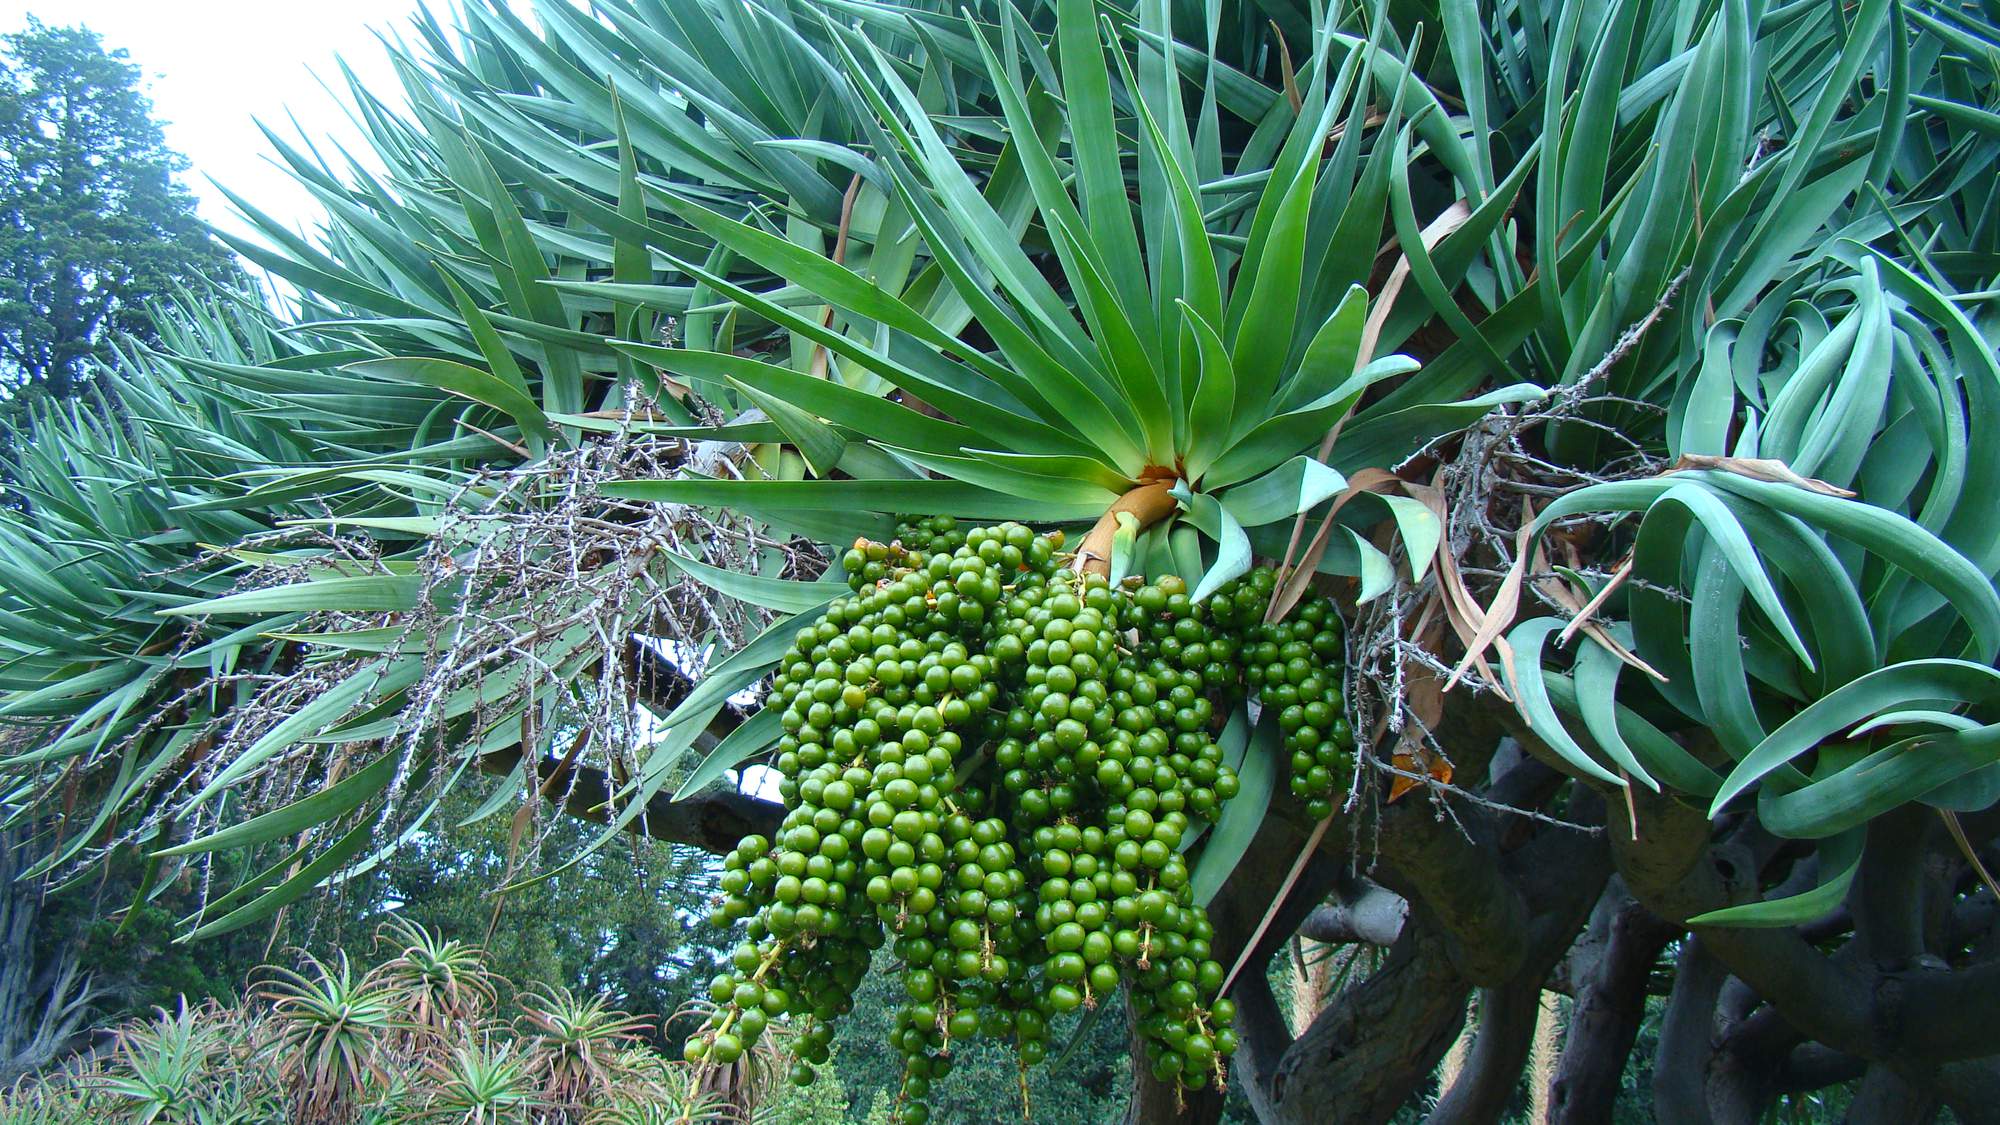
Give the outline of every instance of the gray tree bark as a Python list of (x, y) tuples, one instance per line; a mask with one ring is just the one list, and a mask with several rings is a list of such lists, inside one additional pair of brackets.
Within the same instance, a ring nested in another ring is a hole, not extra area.
[(1620, 878), (1614, 876), (1595, 908), (1587, 932), (1571, 953), (1569, 978), (1573, 999), (1567, 1034), (1550, 1097), (1552, 1125), (1608, 1125), (1622, 1082), (1622, 1073), (1643, 1020), (1651, 972), (1667, 942), (1680, 932), (1634, 901)]

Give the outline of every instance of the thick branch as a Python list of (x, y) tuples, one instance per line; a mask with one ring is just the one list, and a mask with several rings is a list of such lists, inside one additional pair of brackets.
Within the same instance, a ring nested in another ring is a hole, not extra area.
[[(738, 792), (716, 792), (677, 802), (662, 792), (648, 801), (646, 811), (630, 823), (630, 830), (659, 840), (690, 845), (717, 854), (729, 852), (744, 835), (774, 833), (784, 813), (779, 805)], [(542, 758), (536, 764), (544, 795), (563, 794), (563, 810), (571, 816), (606, 824), (615, 808), (610, 802), (614, 790), (602, 770), (565, 764), (556, 759)], [(512, 773), (521, 759), (518, 746), (479, 758), (481, 771), (504, 776)]]
[(1860, 1060), (1815, 1043), (1803, 1043), (1793, 1048), (1785, 1060), (1776, 1084), (1785, 1092), (1803, 1092), (1816, 1090), (1857, 1079), (1865, 1072), (1867, 1065)]
[(1540, 980), (1522, 979), (1498, 989), (1482, 989), (1480, 994), (1478, 1026), (1469, 1055), (1457, 1081), (1441, 1097), (1425, 1125), (1474, 1125), (1501, 1120), (1518, 1083), (1520, 1070), (1528, 1055), (1540, 1009)]
[(1355, 886), (1338, 892), (1334, 901), (1313, 911), (1298, 929), (1301, 937), (1328, 944), (1365, 944), (1383, 946), (1391, 946), (1399, 935), (1409, 910), (1408, 903), (1393, 892), (1370, 881), (1357, 879)]
[(1651, 972), (1665, 946), (1680, 930), (1642, 907), (1629, 895), (1621, 879), (1614, 876), (1595, 908), (1586, 935), (1570, 953), (1573, 1001), (1566, 1040), (1550, 1096), (1552, 1125), (1609, 1125), (1625, 1065), (1643, 1020)]
[[(1618, 868), (1635, 896), (1650, 909), (1671, 921), (1748, 900), (1757, 893), (1755, 858), (1723, 846), (1710, 847), (1710, 826), (1703, 814), (1673, 800), (1640, 792), (1633, 795), (1641, 826), (1635, 834), (1622, 805), (1613, 804), (1610, 837)], [(1821, 954), (1793, 930), (1697, 927), (1705, 948), (1781, 1011), (1799, 1030), (1827, 1045), (1863, 1057), (1879, 1057), (1881, 1043), (1869, 1023), (1868, 984)]]
[(1852, 893), (1857, 932), (1870, 959), (1882, 967), (1900, 967), (1924, 952), (1924, 895), (1926, 874), (1923, 854), (1936, 818), (1927, 808), (1912, 805), (1884, 815), (1869, 826), (1863, 858)]
[[(1232, 995), (1238, 1007), (1236, 1025), (1240, 1046), (1236, 1065), (1238, 1079), (1260, 1119), (1269, 1115), (1269, 1074), (1294, 1039), (1271, 987), (1267, 973), (1245, 973), (1233, 988)], [(1260, 1062), (1264, 1068), (1261, 1074), (1258, 1069)]]
[[(1501, 987), (1516, 976), (1528, 954), (1530, 909), (1522, 888), (1545, 873), (1521, 863), (1527, 840), (1545, 826), (1528, 817), (1511, 817), (1443, 795), (1448, 810), (1408, 799), (1381, 813), (1379, 839), (1382, 858), (1381, 881), (1408, 901), (1422, 901), (1442, 928), (1456, 966), (1470, 983), (1484, 987)], [(1563, 777), (1525, 754), (1505, 734), (1492, 705), (1477, 699), (1448, 697), (1445, 721), (1454, 731), (1454, 757), (1462, 776), (1476, 777), (1490, 769), (1493, 775), (1484, 795), (1496, 805), (1534, 810), (1549, 800), (1563, 783)], [(1592, 845), (1600, 859), (1604, 848)]]
[[(2000, 1004), (2000, 962), (1989, 961), (1953, 971), (1928, 954), (1903, 965), (1876, 966), (1860, 956), (1827, 957), (1792, 929), (1697, 927), (1706, 949), (1773, 1006), (1800, 1034), (1865, 1060), (1924, 1066), (2000, 1053), (2000, 1023), (1990, 1015)], [(1657, 913), (1674, 920), (1753, 899), (1758, 893), (1755, 866), (1731, 844), (1709, 845), (1710, 826), (1700, 813), (1670, 800), (1637, 795), (1643, 832), (1640, 843), (1629, 843), (1630, 826), (1614, 823), (1610, 836), (1620, 869), (1636, 896)]]
[(1467, 986), (1452, 964), (1444, 936), (1428, 910), (1416, 904), (1383, 965), (1365, 981), (1343, 992), (1288, 1049), (1271, 1080), (1270, 1112), (1260, 1114), (1267, 1125), (1341, 1125), (1387, 1121), (1429, 1077), (1463, 1024)]
[[(629, 678), (636, 701), (657, 717), (665, 718), (685, 700), (695, 685), (695, 680), (652, 645), (633, 637), (628, 640)], [(727, 734), (749, 716), (733, 705), (725, 705), (710, 724), (709, 733), (717, 737)]]
[(1844, 1120), (1859, 1125), (1874, 1122), (1894, 1122), (1920, 1125), (1933, 1119), (1939, 1108), (1935, 1095), (1913, 1084), (1886, 1064), (1878, 1064), (1868, 1067)]
[[(1535, 999), (1551, 967), (1568, 947), (1608, 876), (1609, 858), (1599, 838), (1552, 827), (1539, 832), (1518, 849), (1458, 871), (1459, 880), (1492, 880), (1503, 893), (1486, 897), (1443, 895), (1455, 913), (1462, 937), (1451, 936), (1430, 898), (1411, 899), (1408, 915), (1384, 965), (1360, 985), (1346, 990), (1293, 1044), (1271, 1078), (1270, 1111), (1259, 1111), (1266, 1122), (1377, 1122), (1389, 1119), (1425, 1082), (1463, 1023), (1468, 962), (1497, 970), (1499, 963), (1464, 948), (1482, 935), (1512, 947), (1506, 959), (1512, 980), (1503, 982)], [(1431, 865), (1469, 854), (1458, 823), (1433, 819), (1428, 808), (1406, 816), (1399, 807), (1384, 815), (1384, 853), (1391, 854), (1389, 818), (1396, 817), (1398, 864), (1422, 859), (1426, 885), (1450, 892), (1445, 871)], [(1488, 1053), (1491, 1088), (1511, 1090), (1520, 1056), (1508, 1066), (1504, 1038), (1497, 1038)], [(1476, 1112), (1492, 1100), (1484, 1081), (1470, 1108)], [(1586, 795), (1579, 810), (1587, 817), (1600, 815), (1595, 798)], [(1477, 832), (1485, 820), (1468, 814), (1465, 822)]]
[(1528, 908), (1500, 870), (1500, 856), (1482, 819), (1463, 817), (1475, 839), (1467, 839), (1453, 823), (1439, 823), (1423, 805), (1408, 802), (1382, 814), (1382, 879), (1406, 899), (1420, 902), (1432, 913), (1450, 959), (1466, 979), (1477, 985), (1499, 985), (1519, 968), (1528, 929)]
[[(1599, 839), (1566, 829), (1544, 829), (1525, 845), (1506, 857), (1509, 881), (1520, 888), (1530, 911), (1523, 962), (1515, 978), (1500, 988), (1482, 993), (1481, 1025), (1466, 1067), (1433, 1113), (1432, 1123), (1499, 1120), (1518, 1082), (1519, 1073), (1528, 1051), (1539, 1010), (1543, 982), (1570, 947), (1609, 877), (1609, 854)], [(1589, 821), (1601, 818), (1602, 807), (1593, 794), (1582, 790), (1571, 813)], [(1520, 767), (1542, 772), (1543, 768), (1527, 760)]]
[(1714, 1008), (1727, 972), (1706, 950), (1701, 939), (1693, 939), (1684, 946), (1663, 1022), (1654, 1059), (1653, 1095), (1656, 1119), (1698, 1125), (1710, 1121), (1704, 1080), (1713, 1040)]
[(1962, 1125), (2000, 1125), (2000, 1059), (1988, 1058), (1949, 1063), (1923, 1074), (1923, 1084), (1947, 1104)]
[(1381, 815), (1380, 844), (1385, 867), (1379, 872), (1384, 883), (1408, 901), (1421, 902), (1432, 915), (1455, 966), (1469, 982), (1484, 986), (1501, 985), (1516, 973), (1525, 954), (1528, 909), (1519, 892), (1505, 876), (1490, 819), (1467, 809), (1455, 819), (1444, 819), (1424, 803), (1409, 801), (1391, 807)]

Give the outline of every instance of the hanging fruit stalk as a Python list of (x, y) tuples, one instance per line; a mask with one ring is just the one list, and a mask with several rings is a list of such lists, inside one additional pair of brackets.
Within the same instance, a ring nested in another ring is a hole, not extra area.
[(1155, 480), (1137, 486), (1120, 496), (1093, 525), (1079, 545), (1073, 564), (1077, 570), (1109, 578), (1113, 542), (1119, 528), (1119, 514), (1128, 512), (1136, 521), (1136, 530), (1142, 531), (1164, 520), (1175, 512), (1178, 503), (1170, 493), (1171, 481)]
[[(747, 939), (709, 990), (718, 1013), (686, 1049), (691, 1061), (730, 1063), (778, 1016), (800, 1021), (798, 1080), (810, 1081), (877, 948), (890, 944), (905, 990), (890, 1041), (906, 1058), (896, 1120), (925, 1122), (930, 1082), (951, 1070), (953, 1044), (980, 1035), (1011, 1039), (1023, 1066), (1043, 1061), (1052, 1021), (1126, 989), (1154, 1075), (1192, 1089), (1223, 1081), (1236, 1041), (1207, 913), (1194, 899), (1183, 845), (1199, 820), (1215, 820), (1239, 784), (1215, 737), (1229, 711), (1251, 689), (1275, 709), (1293, 761), (1293, 789), (1319, 816), (1352, 743), (1340, 714), (1340, 618), (1319, 598), (1276, 627), (1260, 621), (1277, 583), (1268, 568), (1250, 572), (1197, 606), (1178, 575), (1111, 585), (1089, 558), (1067, 568), (1060, 539), (1014, 523), (962, 533), (947, 516), (903, 524), (893, 543), (857, 542), (842, 560), (855, 595), (835, 601), (820, 622), (800, 630), (771, 687), (783, 734), (774, 760), (787, 813), (774, 839), (748, 837), (725, 859), (718, 924), (748, 920)], [(1165, 482), (1132, 490), (1099, 525), (1115, 527), (1117, 510), (1152, 523), (1174, 510)]]

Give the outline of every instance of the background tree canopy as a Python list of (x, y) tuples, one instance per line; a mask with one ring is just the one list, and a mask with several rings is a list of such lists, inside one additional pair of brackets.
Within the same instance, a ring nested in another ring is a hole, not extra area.
[[(231, 244), (297, 290), (282, 314), (225, 294), (183, 301), (108, 372), (123, 419), (44, 413), (0, 529), (0, 711), (25, 732), (0, 769), (54, 886), (82, 885), (120, 856), (150, 872), (133, 897), (194, 882), (193, 940), (242, 931), (385, 862), (463, 802), (538, 854), (556, 806), (591, 824), (575, 847), (501, 889), (577, 870), (630, 830), (720, 854), (714, 914), (740, 937), (691, 1056), (726, 1064), (776, 1025), (821, 1064), (854, 992), (891, 961), (904, 994), (885, 1034), (904, 1064), (888, 1112), (915, 1123), (978, 1036), (1034, 1066), (1129, 1009), (1132, 1120), (1215, 1121), (1232, 1090), (1261, 1121), (1383, 1121), (1433, 1096), (1432, 1121), (1491, 1121), (1515, 1100), (1549, 990), (1568, 995), (1570, 1025), (1544, 1096), (1560, 1121), (1606, 1120), (1643, 1031), (1658, 1118), (1730, 1121), (1848, 1082), (1857, 1120), (1995, 1117), (2000, 761), (2000, 519), (1980, 486), (1999, 474), (1999, 33), (1991, 13), (1927, 0), (1364, 4), (984, 3), (965, 10), (853, 0), (550, 0), (531, 22), (500, 2), (417, 18), (400, 64), (408, 110), (354, 88), (381, 174), (277, 146), (329, 217), (309, 239), (239, 203), (264, 236)], [(1432, 1084), (1472, 1005), (1478, 1025), (1444, 1089)], [(1271, 982), (1279, 955), (1296, 957), (1293, 1004)]]
[(188, 167), (184, 158), (169, 149), (142, 91), (140, 69), (85, 28), (49, 27), (31, 18), (25, 30), (4, 36), (4, 69), (0, 69), (0, 365), (14, 396), (44, 394), (60, 399), (76, 394), (118, 338), (154, 339), (147, 305), (241, 277), (236, 264), (195, 216), (193, 196), (174, 176)]

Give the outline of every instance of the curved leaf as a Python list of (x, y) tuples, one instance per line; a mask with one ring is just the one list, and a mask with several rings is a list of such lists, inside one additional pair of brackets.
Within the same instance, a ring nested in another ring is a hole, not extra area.
[(424, 580), (418, 575), (374, 574), (318, 579), (227, 595), (157, 611), (163, 617), (261, 615), (303, 612), (395, 612), (415, 608)]
[(546, 439), (552, 434), (550, 423), (540, 406), (519, 387), (491, 373), (449, 360), (417, 357), (393, 357), (350, 364), (345, 370), (373, 376), (435, 387), (493, 408), (510, 418), (524, 430)]
[[(399, 754), (389, 753), (339, 781), (280, 808), (176, 846), (153, 853), (157, 857), (168, 857), (252, 846), (287, 836), (292, 836), (347, 814), (381, 793), (391, 781), (403, 760)], [(420, 769), (422, 763), (412, 763), (412, 771)]]
[(1573, 738), (1554, 711), (1543, 677), (1542, 650), (1548, 636), (1564, 627), (1561, 620), (1543, 617), (1518, 623), (1508, 634), (1508, 642), (1515, 650), (1515, 659), (1502, 667), (1519, 710), (1537, 735), (1541, 736), (1556, 753), (1584, 774), (1621, 787), (1627, 783), (1593, 759)]
[(1689, 918), (1688, 924), (1753, 928), (1778, 928), (1807, 923), (1824, 916), (1842, 904), (1858, 869), (1862, 850), (1863, 834), (1857, 830), (1832, 837), (1821, 845), (1818, 856), (1821, 878), (1813, 889), (1784, 898), (1754, 902), (1703, 913)]
[(1300, 455), (1255, 479), (1229, 488), (1219, 494), (1220, 503), (1245, 528), (1256, 527), (1293, 517), (1337, 495), (1348, 486), (1343, 475), (1310, 456)]
[(1266, 709), (1250, 733), (1247, 750), (1238, 774), (1239, 792), (1225, 805), (1189, 875), (1195, 904), (1206, 907), (1236, 868), (1260, 828), (1277, 782), (1282, 748), (1275, 710)]
[(1738, 763), (1711, 802), (1710, 817), (1720, 814), (1722, 808), (1765, 776), (1841, 732), (1885, 712), (1908, 710), (1916, 700), (1987, 706), (2000, 701), (2000, 670), (1961, 660), (1935, 659), (1910, 661), (1883, 668), (1860, 677), (1817, 700), (1775, 730)]
[(674, 794), (673, 801), (685, 800), (699, 792), (748, 759), (764, 751), (782, 735), (779, 711), (768, 706), (759, 709), (752, 717), (740, 724), (713, 747)]
[(708, 587), (735, 599), (784, 613), (798, 613), (823, 606), (834, 598), (846, 595), (849, 591), (845, 582), (833, 581), (809, 582), (742, 573), (717, 567), (663, 548), (662, 553), (669, 558), (675, 567)]

